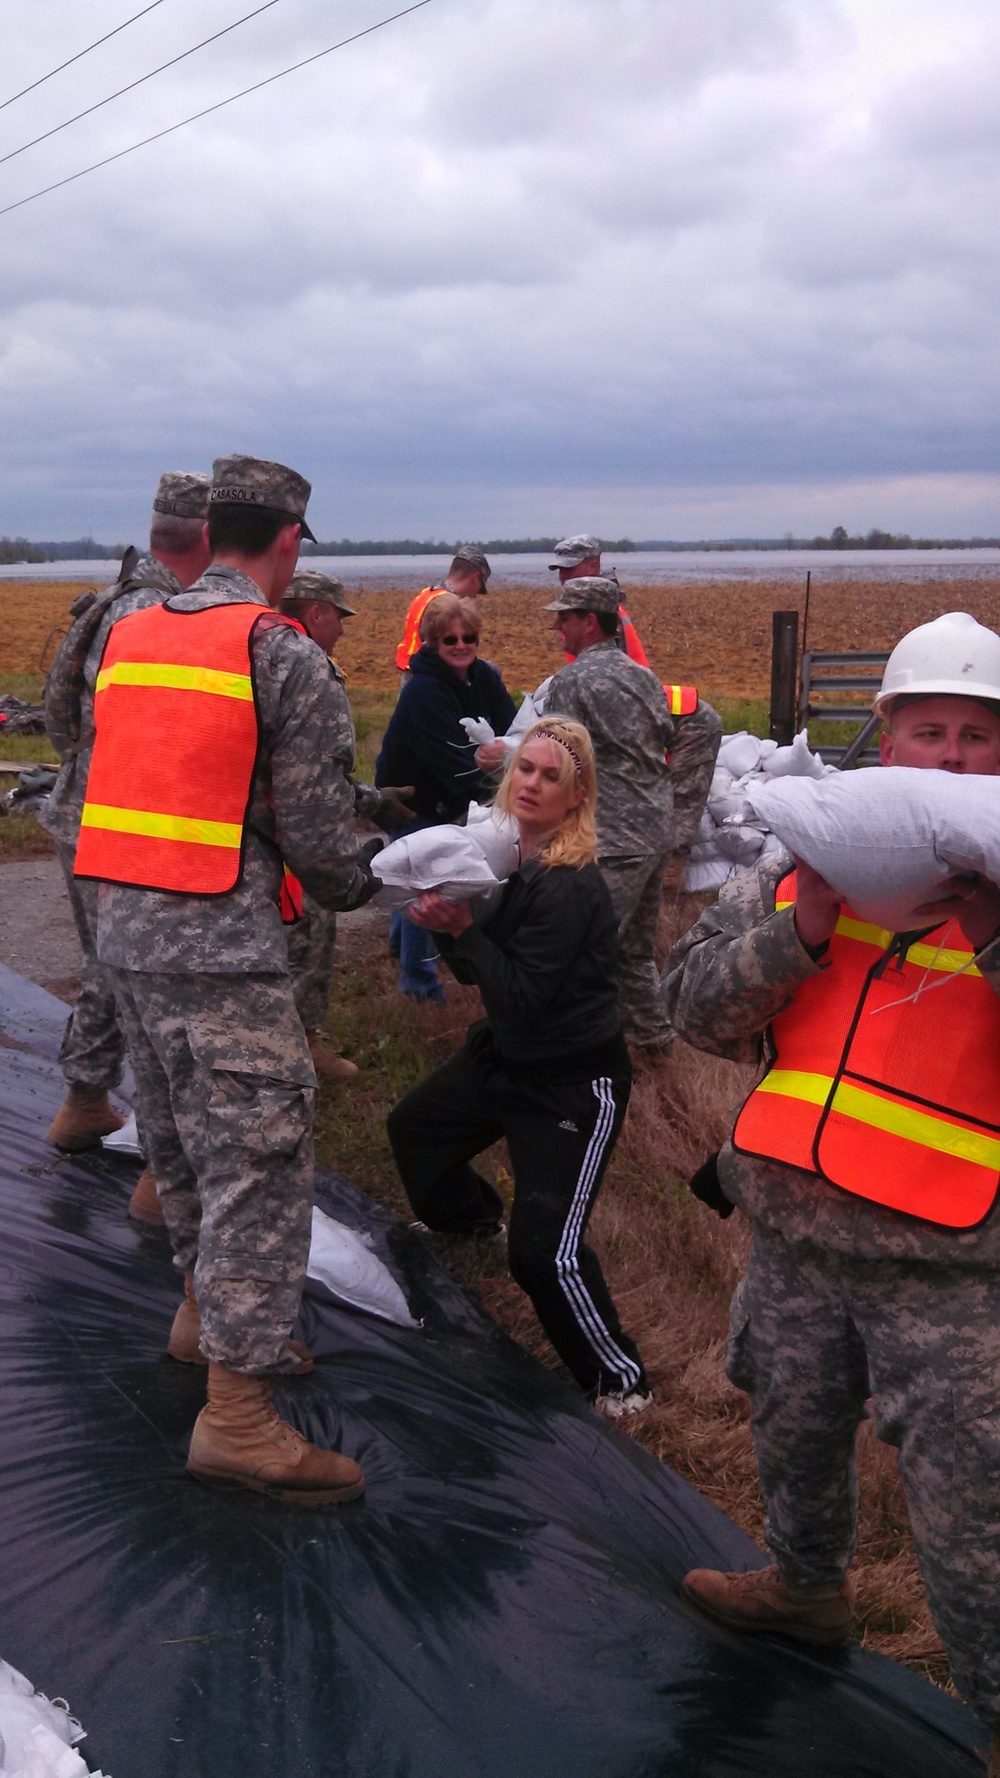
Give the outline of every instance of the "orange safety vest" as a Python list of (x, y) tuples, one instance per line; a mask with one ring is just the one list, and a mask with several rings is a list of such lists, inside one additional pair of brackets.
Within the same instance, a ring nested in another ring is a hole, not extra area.
[(664, 683), (663, 688), (672, 716), (684, 716), (692, 714), (696, 711), (698, 702), (698, 692), (696, 687), (680, 684)]
[[(770, 1066), (739, 1113), (732, 1140), (736, 1150), (811, 1172), (847, 1192), (908, 1215), (955, 1230), (974, 1227), (988, 1215), (1000, 1186), (1000, 1002), (972, 961), (975, 953), (953, 921), (918, 936), (901, 959), (896, 935), (865, 922), (844, 906), (828, 949), (829, 966), (799, 985), (792, 1004), (770, 1024)], [(778, 885), (775, 908), (788, 907), (797, 899), (795, 871)], [(932, 995), (899, 1005), (922, 984), (945, 981)]]
[(257, 604), (222, 605), (192, 613), (172, 611), (169, 602), (124, 617), (111, 629), (97, 678), (94, 705), (96, 736), (75, 862), (75, 875), (204, 897), (234, 890), (242, 873), (246, 816), (258, 750), (258, 723), (251, 672), (251, 642), (255, 629), (289, 621)]
[(401, 671), (407, 671), (411, 657), (422, 646), (419, 632), (420, 622), (427, 607), (434, 598), (442, 595), (448, 589), (437, 587), (429, 587), (421, 590), (411, 603), (406, 614), (403, 637), (396, 650), (396, 666)]

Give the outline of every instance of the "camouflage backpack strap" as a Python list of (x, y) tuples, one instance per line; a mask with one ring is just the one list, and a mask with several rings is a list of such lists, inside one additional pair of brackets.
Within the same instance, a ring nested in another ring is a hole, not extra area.
[(81, 731), (81, 703), (86, 659), (101, 622), (111, 603), (134, 586), (132, 576), (141, 553), (131, 545), (123, 557), (117, 579), (109, 586), (100, 590), (89, 589), (79, 595), (70, 607), (71, 625), (60, 645), (46, 681), (43, 700), (46, 730), (53, 745), (64, 761), (76, 753)]

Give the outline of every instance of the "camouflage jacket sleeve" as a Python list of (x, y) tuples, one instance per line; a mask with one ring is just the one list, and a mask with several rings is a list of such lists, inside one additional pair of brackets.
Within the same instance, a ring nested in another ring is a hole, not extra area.
[(289, 869), (300, 879), (306, 892), (324, 907), (336, 910), (352, 908), (367, 889), (368, 877), (358, 866), (354, 789), (349, 776), (354, 764), (354, 731), (346, 693), (320, 649), (288, 629), (271, 629), (255, 644), (254, 681), (260, 707), (262, 738), (270, 769), (270, 807), (273, 812), (274, 838)]
[(675, 736), (669, 748), (673, 789), (675, 847), (679, 850), (689, 847), (693, 841), (706, 803), (722, 735), (722, 721), (712, 706), (699, 698), (695, 712), (677, 720)]
[(695, 1047), (734, 1061), (755, 1062), (761, 1059), (763, 1033), (773, 1017), (790, 1003), (799, 984), (821, 968), (807, 953), (796, 934), (792, 907), (775, 912), (776, 885), (792, 866), (787, 855), (735, 877), (669, 954), (661, 977), (667, 1016), (680, 1036)]

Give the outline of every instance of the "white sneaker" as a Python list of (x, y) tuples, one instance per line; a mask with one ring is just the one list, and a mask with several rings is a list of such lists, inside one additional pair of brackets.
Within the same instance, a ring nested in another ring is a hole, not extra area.
[(644, 1391), (636, 1389), (629, 1391), (619, 1391), (597, 1396), (593, 1401), (594, 1410), (608, 1418), (615, 1420), (639, 1414), (651, 1406), (654, 1398), (651, 1390)]

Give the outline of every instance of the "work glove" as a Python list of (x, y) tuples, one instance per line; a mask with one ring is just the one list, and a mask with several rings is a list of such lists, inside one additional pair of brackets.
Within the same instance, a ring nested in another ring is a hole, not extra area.
[(718, 1174), (718, 1153), (715, 1153), (699, 1167), (689, 1181), (689, 1191), (723, 1220), (731, 1215), (735, 1207), (723, 1191)]
[(388, 786), (381, 789), (378, 804), (369, 817), (383, 832), (392, 833), (415, 823), (418, 818), (412, 810), (405, 805), (416, 795), (414, 786), (394, 787)]
[(380, 880), (374, 874), (371, 867), (372, 861), (379, 851), (384, 848), (385, 842), (379, 835), (359, 846), (356, 863), (364, 878), (363, 884), (343, 911), (352, 911), (366, 904), (378, 891), (381, 886)]

